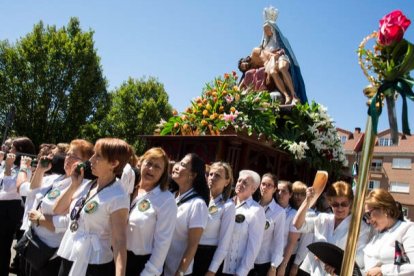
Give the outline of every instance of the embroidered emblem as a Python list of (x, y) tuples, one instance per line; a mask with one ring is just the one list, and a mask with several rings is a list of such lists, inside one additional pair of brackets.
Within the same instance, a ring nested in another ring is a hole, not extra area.
[(245, 220), (245, 216), (242, 214), (237, 214), (235, 217), (235, 222), (238, 223), (243, 223)]
[(265, 230), (266, 230), (270, 227), (270, 223), (267, 219), (265, 225)]
[(84, 210), (85, 212), (89, 214), (94, 213), (98, 208), (98, 204), (99, 206), (98, 202), (94, 201), (90, 201), (92, 202), (89, 202), (85, 205)]
[(52, 190), (48, 193), (47, 197), (50, 201), (51, 200), (55, 199), (60, 196), (60, 192), (61, 193), (59, 189), (56, 188)]
[(150, 208), (151, 206), (151, 204), (149, 200), (145, 199), (141, 201), (140, 201), (138, 205), (138, 209), (140, 212), (144, 212)]
[(213, 214), (217, 213), (218, 209), (218, 207), (214, 205), (213, 205), (208, 208), (209, 214), (213, 215)]

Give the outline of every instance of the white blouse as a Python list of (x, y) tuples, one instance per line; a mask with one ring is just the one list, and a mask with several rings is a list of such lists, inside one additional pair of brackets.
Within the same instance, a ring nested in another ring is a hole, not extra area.
[(127, 231), (127, 249), (131, 251), (136, 255), (145, 255), (152, 254), (140, 275), (160, 275), (163, 270), (163, 266), (172, 238), (175, 227), (177, 215), (177, 207), (173, 195), (168, 191), (162, 191), (158, 185), (152, 190), (139, 198), (137, 197), (131, 202), (131, 206)]
[(272, 266), (278, 267), (283, 260), (284, 242), (284, 233), (286, 217), (285, 210), (272, 199), (268, 206), (264, 207), (265, 212), (266, 220), (263, 237), (260, 250), (257, 257), (255, 261), (256, 264), (262, 264), (270, 262)]
[[(335, 221), (334, 214), (321, 213), (316, 216), (306, 217), (304, 223), (299, 231), (303, 233), (307, 233), (314, 232), (314, 242), (327, 242), (335, 245), (344, 250), (345, 250), (349, 227), (351, 219), (351, 215), (347, 216), (335, 229)], [(360, 268), (364, 267), (363, 262), (363, 249), (367, 243), (370, 237), (370, 227), (365, 222), (361, 222), (360, 232), (356, 252), (356, 256), (355, 260)], [(328, 275), (324, 269), (324, 264), (315, 258), (315, 257), (310, 251), (305, 258), (300, 268), (312, 275)]]
[[(17, 190), (16, 182), (19, 171), (19, 167), (15, 166), (11, 169), (11, 175), (9, 176), (5, 176), (4, 174), (4, 170), (0, 175), (0, 200), (20, 200), (22, 199), (20, 195)], [(31, 177), (31, 170), (27, 170), (27, 178), (30, 179)]]
[[(398, 221), (395, 225), (382, 233), (376, 233), (364, 249), (364, 253), (365, 271), (367, 271), (371, 268), (377, 266), (381, 266), (381, 271), (384, 276), (389, 275), (414, 275), (414, 222)], [(402, 243), (405, 251), (411, 263), (407, 263), (400, 265), (394, 265), (395, 241)]]
[(223, 273), (234, 274), (241, 276), (247, 275), (249, 271), (253, 268), (256, 257), (259, 252), (263, 237), (263, 234), (266, 222), (265, 212), (259, 204), (250, 197), (236, 206), (236, 215), (235, 220), (236, 220), (228, 253), (224, 261)]
[(200, 245), (208, 245), (217, 246), (208, 270), (215, 273), (218, 269), (227, 254), (233, 232), (235, 221), (235, 205), (231, 199), (224, 201), (221, 194), (214, 199), (210, 200), (209, 207), (208, 222), (200, 241)]
[[(206, 225), (207, 225), (208, 211), (205, 201), (199, 197), (195, 197), (178, 206), (176, 223), (172, 241), (166, 259), (164, 269), (164, 276), (174, 276), (178, 269), (183, 256), (188, 244), (188, 235), (189, 229), (196, 228), (201, 228), (205, 229)], [(192, 189), (176, 198), (176, 202), (193, 193), (195, 191)], [(193, 259), (185, 274), (186, 275), (192, 273)]]
[[(71, 182), (70, 176), (65, 179), (62, 177), (57, 177), (54, 175), (46, 177), (44, 180), (45, 185), (38, 189), (32, 190), (30, 194), (34, 194), (34, 201), (31, 209), (36, 209), (40, 201), (42, 201), (39, 210), (42, 214), (47, 215), (54, 215), (53, 208), (55, 204), (58, 197), (70, 186)], [(51, 231), (44, 227), (41, 226), (33, 228), (35, 232), (44, 243), (53, 248), (58, 248), (63, 237), (63, 232), (57, 232)], [(66, 218), (66, 216), (55, 216), (58, 217)], [(55, 178), (52, 183), (48, 181)], [(45, 183), (49, 182), (48, 184)]]
[[(110, 215), (116, 211), (129, 208), (129, 199), (120, 184), (116, 182), (111, 185), (103, 189), (88, 200), (80, 212), (80, 216), (77, 222), (79, 226), (76, 232), (72, 232), (69, 227), (65, 233), (57, 253), (61, 257), (74, 262), (71, 270), (70, 275), (85, 275), (88, 264), (104, 264), (113, 261), (113, 253), (111, 249), (111, 230)], [(79, 196), (72, 201), (70, 210), (72, 210), (79, 198), (87, 194), (92, 182), (85, 185), (80, 186), (80, 191)]]

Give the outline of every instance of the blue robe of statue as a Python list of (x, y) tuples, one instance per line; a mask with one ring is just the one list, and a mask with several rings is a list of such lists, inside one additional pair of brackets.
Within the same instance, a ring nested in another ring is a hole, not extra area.
[(300, 68), (292, 49), (287, 39), (285, 38), (280, 30), (275, 23), (271, 22), (270, 26), (271, 25), (273, 29), (274, 34), (276, 34), (276, 38), (281, 48), (284, 49), (285, 53), (290, 59), (290, 67), (289, 69), (294, 87), (296, 95), (300, 100), (302, 104), (307, 103), (308, 101), (306, 93), (304, 81), (301, 73)]

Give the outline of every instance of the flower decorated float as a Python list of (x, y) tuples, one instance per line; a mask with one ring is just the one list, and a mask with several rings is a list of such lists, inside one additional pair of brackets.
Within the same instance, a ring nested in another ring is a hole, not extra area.
[(328, 114), (325, 107), (314, 102), (308, 103), (304, 85), (299, 66), (288, 42), (276, 25), (277, 10), (271, 7), (264, 10), (265, 18), (263, 40), (260, 46), (255, 48), (249, 56), (239, 61), (239, 68), (243, 74), (240, 79), (236, 72), (226, 73), (205, 86), (200, 96), (192, 100), (187, 109), (180, 113), (175, 112), (173, 117), (161, 122), (155, 132), (158, 136), (146, 137), (152, 145), (160, 145), (167, 148), (171, 158), (177, 159), (187, 151), (196, 151), (209, 162), (219, 159), (230, 162), (236, 172), (241, 169), (248, 168), (256, 170), (260, 173), (271, 171), (286, 179), (294, 180), (301, 179), (305, 181), (312, 179), (316, 170), (327, 170), (333, 178), (339, 178), (347, 162), (332, 119)]

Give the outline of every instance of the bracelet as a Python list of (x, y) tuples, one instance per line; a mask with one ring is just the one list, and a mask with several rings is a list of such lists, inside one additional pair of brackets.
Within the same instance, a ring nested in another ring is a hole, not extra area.
[(184, 276), (184, 272), (182, 270), (178, 270), (179, 276)]

